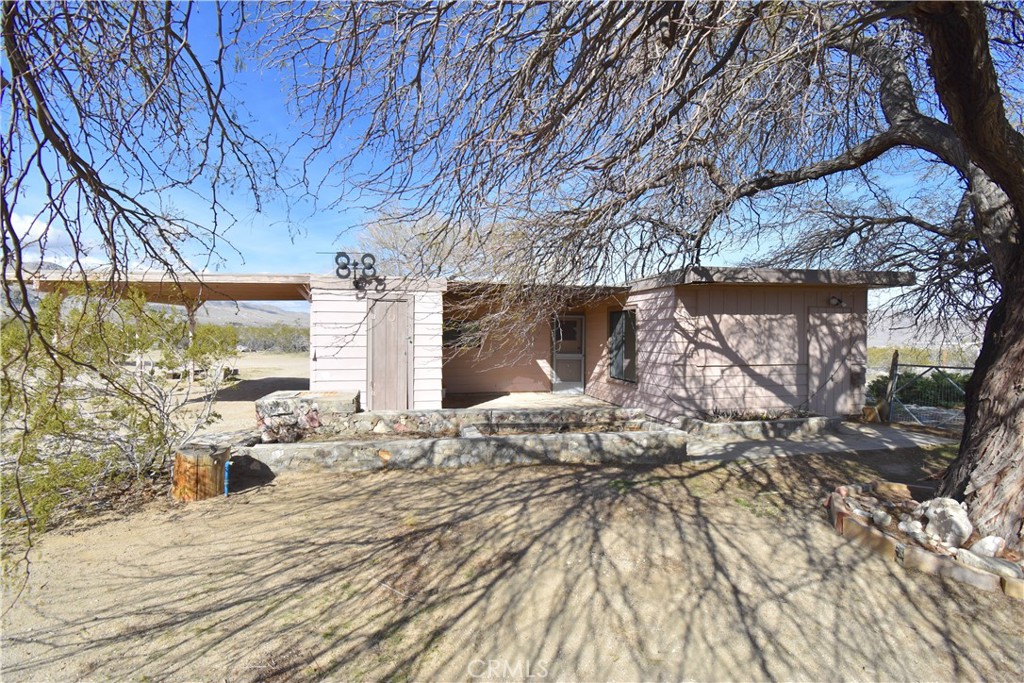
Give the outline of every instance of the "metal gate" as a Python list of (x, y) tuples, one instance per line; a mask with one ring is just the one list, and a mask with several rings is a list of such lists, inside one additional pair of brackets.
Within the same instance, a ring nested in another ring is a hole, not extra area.
[(969, 367), (910, 364), (902, 364), (896, 359), (890, 371), (887, 396), (875, 396), (879, 403), (887, 407), (889, 422), (905, 422), (956, 430), (962, 429), (964, 422), (964, 406), (966, 394), (963, 386), (973, 369)]

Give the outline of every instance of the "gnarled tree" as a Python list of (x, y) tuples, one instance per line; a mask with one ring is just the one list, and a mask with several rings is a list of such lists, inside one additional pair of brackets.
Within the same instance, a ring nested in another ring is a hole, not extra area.
[[(0, 74), (6, 116), (0, 136), (2, 192), (0, 215), (3, 233), (3, 271), (5, 303), (31, 326), (36, 324), (26, 279), (44, 261), (67, 268), (69, 278), (85, 275), (90, 265), (107, 266), (105, 286), (121, 283), (130, 268), (155, 268), (174, 276), (216, 256), (227, 245), (225, 232), (234, 219), (227, 197), (236, 192), (248, 197), (258, 211), (263, 194), (278, 186), (279, 158), (266, 142), (248, 128), (229, 84), (235, 43), (244, 24), (244, 6), (215, 4), (34, 2), (5, 0), (2, 5), (3, 62)], [(203, 215), (188, 215), (174, 206), (175, 202), (194, 201)]]
[[(991, 315), (970, 391), (961, 455), (943, 485), (943, 492), (966, 498), (977, 526), (1020, 547), (1024, 494), (1021, 466), (1024, 432), (1024, 147), (1020, 130), (1023, 21), (1019, 5), (950, 3), (430, 3), (383, 2), (368, 4), (275, 5), (266, 10), (274, 61), (298, 76), (294, 101), (316, 124), (310, 131), (317, 154), (327, 154), (336, 171), (414, 219), (443, 216), (449, 230), (486, 234), (497, 226), (519, 225), (519, 260), (504, 265), (506, 283), (587, 284), (643, 275), (707, 258), (725, 241), (745, 240), (784, 251), (790, 261), (832, 262), (850, 258), (826, 239), (816, 248), (804, 239), (822, 227), (848, 226), (846, 239), (906, 252), (890, 261), (944, 275), (922, 278), (931, 291), (946, 291), (960, 310)], [(890, 169), (913, 170), (925, 167), (938, 195), (955, 185), (963, 199), (946, 215), (915, 215), (897, 187), (886, 201), (872, 190), (886, 186)], [(952, 272), (967, 285), (964, 292), (934, 286)], [(870, 193), (875, 205), (863, 206), (851, 186)], [(831, 218), (813, 225), (809, 205)]]

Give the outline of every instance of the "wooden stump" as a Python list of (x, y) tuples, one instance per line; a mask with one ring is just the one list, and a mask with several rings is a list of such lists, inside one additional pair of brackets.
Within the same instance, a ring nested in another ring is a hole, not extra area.
[(172, 497), (179, 501), (193, 501), (214, 497), (223, 494), (225, 479), (224, 466), (231, 456), (229, 447), (205, 446), (182, 446), (176, 453), (173, 474)]

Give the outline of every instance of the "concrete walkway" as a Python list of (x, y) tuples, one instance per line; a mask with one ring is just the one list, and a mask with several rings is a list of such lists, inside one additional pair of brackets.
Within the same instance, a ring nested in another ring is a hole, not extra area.
[(829, 433), (783, 439), (728, 441), (718, 441), (691, 439), (687, 446), (689, 458), (693, 460), (713, 460), (728, 461), (740, 459), (759, 459), (817, 453), (841, 452), (846, 453), (879, 451), (954, 443), (951, 439), (925, 433), (914, 432), (883, 425), (871, 425), (851, 423), (844, 423), (838, 433)]

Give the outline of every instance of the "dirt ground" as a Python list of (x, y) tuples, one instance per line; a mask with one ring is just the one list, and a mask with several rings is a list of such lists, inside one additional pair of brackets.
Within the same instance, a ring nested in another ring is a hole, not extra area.
[(286, 354), (256, 353), (244, 353), (231, 360), (229, 365), (239, 370), (239, 380), (229, 384), (219, 391), (214, 409), (222, 418), (202, 431), (209, 433), (213, 432), (232, 431), (247, 428), (256, 428), (254, 401), (272, 392), (284, 390), (309, 390), (309, 356), (307, 352)]
[(1020, 680), (1024, 675), (1024, 603), (904, 569), (847, 543), (830, 529), (820, 504), (825, 492), (838, 484), (876, 479), (917, 480), (944, 465), (935, 452), (913, 451), (855, 456), (839, 454), (647, 468), (539, 466), (445, 471), (323, 472), (283, 474), (266, 486), (194, 504), (157, 500), (142, 511), (49, 534), (34, 548), (28, 585), (12, 606), (15, 586), (4, 592), (2, 671), (4, 681), (77, 680), (661, 680)]

